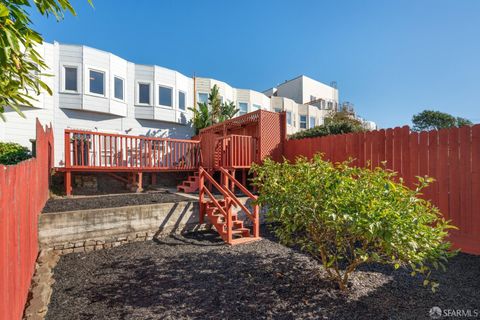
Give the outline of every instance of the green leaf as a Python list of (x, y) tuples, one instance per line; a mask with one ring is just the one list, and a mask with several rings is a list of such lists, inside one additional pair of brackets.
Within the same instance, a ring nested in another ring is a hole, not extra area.
[(9, 15), (10, 13), (10, 12), (6, 6), (4, 4), (0, 3), (0, 17), (5, 17)]

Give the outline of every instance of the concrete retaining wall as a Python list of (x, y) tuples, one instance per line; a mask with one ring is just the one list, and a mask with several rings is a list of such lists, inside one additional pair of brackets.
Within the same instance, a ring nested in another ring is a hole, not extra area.
[[(41, 214), (39, 221), (39, 241), (41, 249), (52, 248), (60, 254), (98, 250), (121, 245), (129, 242), (150, 240), (155, 236), (172, 234), (200, 228), (199, 224), (199, 208), (197, 200), (174, 203), (166, 203), (124, 207), (74, 211)], [(250, 224), (249, 220), (245, 220), (245, 213), (239, 212), (239, 218), (245, 221), (246, 226)], [(251, 201), (247, 198), (240, 198), (248, 208)], [(260, 218), (263, 220), (263, 213)], [(234, 212), (239, 210), (234, 208)]]

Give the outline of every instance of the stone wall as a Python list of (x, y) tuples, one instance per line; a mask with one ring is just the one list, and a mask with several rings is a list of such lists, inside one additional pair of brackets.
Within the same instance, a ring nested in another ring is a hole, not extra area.
[[(39, 221), (39, 240), (41, 249), (51, 248), (56, 252), (62, 254), (99, 250), (114, 247), (131, 242), (150, 240), (154, 237), (161, 236), (209, 227), (205, 225), (199, 226), (199, 208), (197, 200), (174, 203), (165, 203), (124, 207), (73, 211), (41, 214)], [(245, 214), (237, 208), (233, 208), (233, 212), (238, 212), (238, 217), (245, 221), (245, 225), (251, 225), (250, 220), (246, 219)], [(251, 200), (247, 198), (239, 198), (250, 210)], [(264, 217), (263, 211), (260, 216), (263, 223)]]
[(39, 240), (41, 249), (52, 248), (57, 252), (62, 253), (89, 251), (113, 247), (129, 242), (150, 240), (156, 235), (162, 235), (186, 231), (191, 228), (198, 226), (198, 203), (186, 201), (177, 203), (166, 203), (125, 207), (74, 211), (51, 213), (43, 213), (39, 220)]

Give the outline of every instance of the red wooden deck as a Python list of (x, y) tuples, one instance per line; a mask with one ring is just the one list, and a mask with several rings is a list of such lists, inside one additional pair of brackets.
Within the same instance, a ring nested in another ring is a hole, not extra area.
[[(259, 162), (264, 158), (268, 156), (278, 161), (283, 156), (283, 144), (286, 139), (286, 127), (285, 114), (260, 110), (211, 126), (200, 131), (198, 140), (186, 140), (125, 135), (78, 130), (65, 130), (65, 166), (56, 170), (65, 172), (66, 195), (71, 195), (71, 172), (105, 172), (115, 177), (115, 173), (122, 172), (131, 174), (131, 179), (127, 182), (141, 187), (142, 173), (151, 172), (197, 171), (200, 165), (209, 171), (217, 171), (223, 168), (228, 169), (234, 176), (237, 169), (243, 170), (245, 183), (246, 172), (254, 162)], [(128, 180), (116, 175), (117, 179)]]

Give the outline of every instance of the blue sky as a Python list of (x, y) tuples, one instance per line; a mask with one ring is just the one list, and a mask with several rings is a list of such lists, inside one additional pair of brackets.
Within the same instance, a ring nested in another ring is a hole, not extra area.
[(248, 0), (227, 1), (215, 0), (135, 1), (93, 0), (95, 8), (89, 7), (86, 0), (73, 0), (78, 16), (67, 15), (65, 20), (59, 23), (52, 18), (47, 20), (37, 14), (32, 15), (35, 27), (47, 40), (86, 45), (112, 52), (132, 62), (158, 65), (177, 70), (185, 74), (216, 78), (227, 82), (236, 87), (261, 91), (303, 73), (327, 84), (334, 80), (338, 83), (341, 101), (353, 101), (359, 114), (385, 127), (409, 124), (412, 115), (426, 108), (440, 110), (480, 123), (480, 0), (399, 0), (395, 1), (375, 0), (326, 1)]

